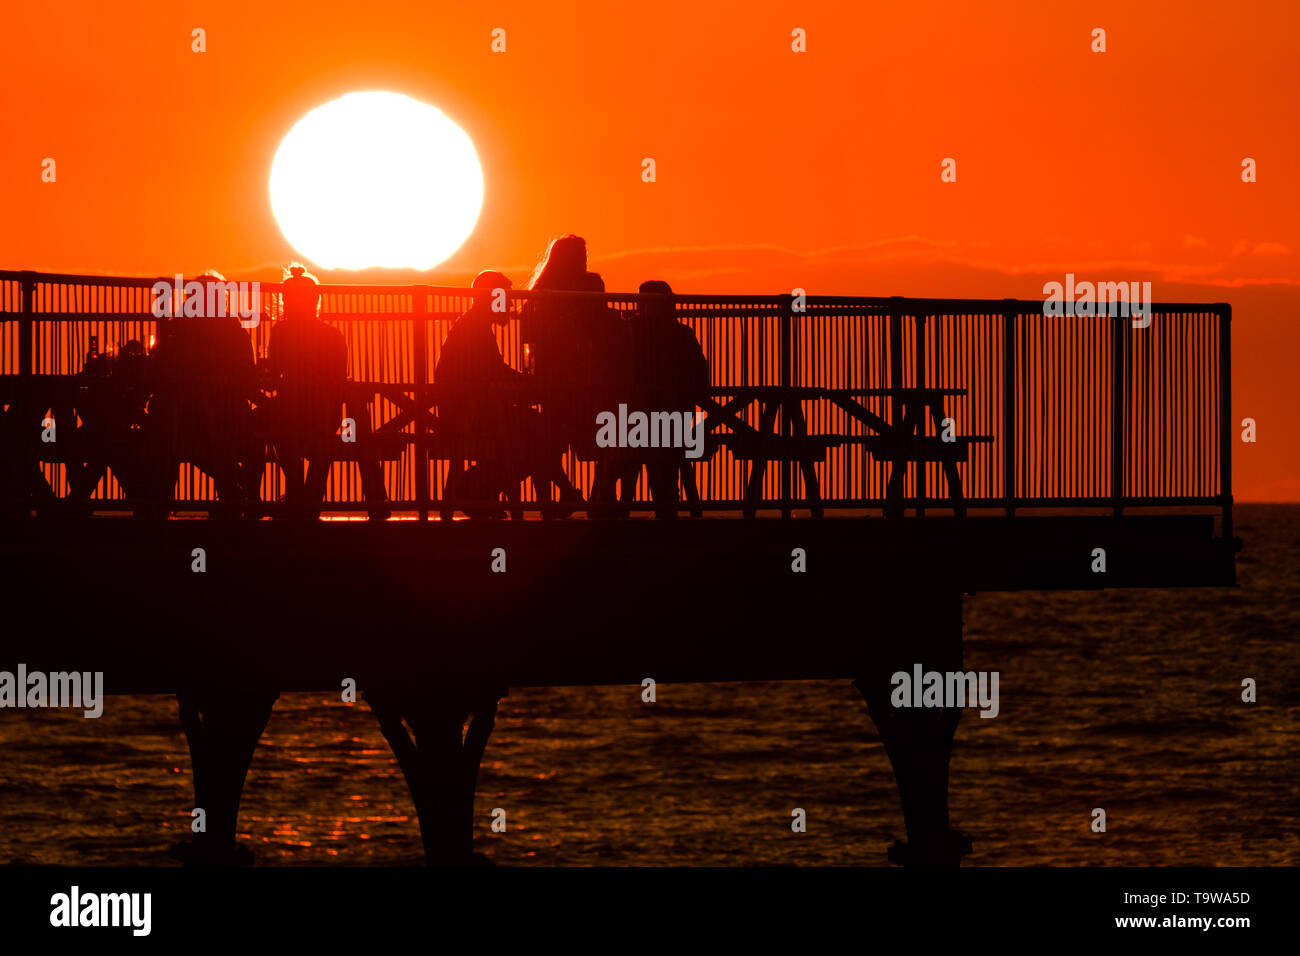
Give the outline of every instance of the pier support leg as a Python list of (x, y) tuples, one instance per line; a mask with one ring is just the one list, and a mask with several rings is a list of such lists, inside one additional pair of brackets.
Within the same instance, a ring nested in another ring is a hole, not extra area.
[(474, 802), (480, 764), (493, 728), (499, 700), (505, 695), (505, 688), (485, 688), (480, 690), (419, 693), (389, 689), (369, 689), (364, 694), (399, 762), (416, 807), (428, 866), (471, 866), (487, 862), (473, 853)]
[(954, 735), (961, 713), (961, 708), (925, 707), (895, 707), (891, 699), (895, 686), (891, 676), (899, 670), (913, 676), (916, 664), (924, 671), (962, 671), (962, 629), (960, 592), (948, 593), (923, 592), (914, 599), (911, 612), (865, 675), (854, 681), (880, 734), (894, 770), (902, 805), (907, 841), (896, 841), (889, 851), (889, 859), (906, 866), (943, 867), (959, 865), (960, 858), (971, 850), (970, 839), (950, 827), (948, 804), (949, 765)]
[(182, 843), (173, 849), (173, 855), (189, 866), (219, 866), (246, 865), (252, 862), (252, 851), (236, 845), (237, 821), (244, 783), (257, 744), (269, 720), (278, 692), (261, 690), (214, 689), (178, 693), (178, 703), (181, 721), (190, 747), (195, 791), (195, 807), (204, 810), (206, 830), (195, 835), (192, 843)]

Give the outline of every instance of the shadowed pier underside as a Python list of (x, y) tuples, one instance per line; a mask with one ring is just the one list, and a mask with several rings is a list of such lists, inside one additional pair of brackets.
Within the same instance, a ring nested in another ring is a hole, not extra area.
[[(846, 517), (806, 520), (595, 521), (410, 523), (149, 521), (110, 518), (24, 521), (7, 524), (0, 536), (0, 570), (15, 600), (57, 606), (56, 629), (10, 631), (0, 643), (0, 670), (103, 671), (106, 693), (176, 693), (195, 765), (196, 804), (207, 811), (208, 833), (183, 857), (191, 863), (236, 863), (234, 833), (244, 775), (278, 692), (338, 690), (351, 677), (375, 713), (412, 790), (430, 864), (471, 863), (474, 788), (499, 698), (512, 686), (618, 683), (838, 678), (854, 680), (881, 735), (898, 780), (908, 838), (890, 856), (909, 865), (952, 865), (970, 848), (948, 821), (946, 775), (960, 709), (899, 710), (890, 705), (890, 674), (900, 670), (962, 671), (961, 594), (981, 590), (1232, 585), (1233, 541), (1218, 536), (1212, 515), (894, 518)], [(1106, 549), (1106, 572), (1093, 571), (1095, 548)], [(202, 549), (205, 571), (195, 572), (195, 549)]]

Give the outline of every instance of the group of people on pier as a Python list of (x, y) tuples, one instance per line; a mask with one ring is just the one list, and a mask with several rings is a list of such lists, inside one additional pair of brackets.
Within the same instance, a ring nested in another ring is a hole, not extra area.
[[(15, 402), (0, 421), (0, 498), (9, 509), (29, 513), (33, 500), (53, 497), (39, 466), (45, 456), (32, 440), (31, 419), (66, 425), (81, 419), (73, 454), (64, 456), (72, 507), (89, 512), (94, 493), (110, 468), (136, 515), (166, 516), (174, 507), (177, 466), (187, 461), (211, 477), (216, 493), (213, 514), (261, 517), (261, 487), (268, 459), (277, 461), (284, 476), (284, 514), (318, 517), (331, 465), (349, 440), (359, 467), (365, 509), (375, 521), (391, 515), (379, 454), (344, 432), (361, 418), (363, 433), (369, 432), (369, 411), (348, 404), (349, 352), (343, 333), (321, 319), (318, 280), (295, 264), (280, 286), (281, 306), (261, 362), (255, 360), (252, 341), (234, 314), (159, 321), (155, 349), (133, 339), (111, 354), (91, 349), (74, 391)], [(586, 241), (576, 235), (554, 239), (528, 286), (534, 292), (596, 295), (533, 295), (513, 314), (507, 305), (511, 281), (500, 272), (482, 271), (473, 282), (474, 304), (455, 321), (439, 351), (433, 382), (437, 414), (430, 454), (452, 462), (443, 497), (473, 517), (503, 517), (502, 498), (515, 503), (527, 478), (549, 514), (563, 516), (582, 509), (595, 516), (623, 515), (629, 511), (643, 467), (658, 516), (676, 517), (680, 477), (693, 515), (700, 513), (694, 478), (679, 448), (598, 448), (596, 417), (621, 405), (693, 415), (708, 397), (709, 369), (692, 330), (677, 322), (670, 286), (660, 280), (641, 284), (638, 308), (624, 312), (607, 307), (602, 278), (587, 268)], [(519, 317), (526, 367), (517, 370), (503, 358), (496, 333), (514, 314)], [(589, 501), (572, 481), (564, 466), (564, 454), (596, 463)], [(205, 285), (225, 282), (211, 272), (197, 280)]]
[(519, 312), (527, 370), (513, 369), (502, 356), (492, 327), (507, 322), (510, 314), (498, 306), (511, 281), (499, 272), (482, 272), (474, 281), (475, 305), (455, 323), (444, 342), (433, 382), (438, 390), (439, 435), (454, 446), (463, 443), (455, 458), (475, 459), (476, 465), (452, 479), (446, 495), (489, 503), (480, 513), (499, 514), (492, 502), (516, 489), (529, 475), (540, 499), (549, 500), (554, 486), (559, 514), (570, 513), (585, 502), (561, 463), (566, 448), (577, 459), (596, 462), (587, 510), (596, 516), (623, 515), (629, 511), (641, 470), (645, 468), (656, 514), (667, 519), (677, 515), (679, 475), (693, 515), (700, 514), (693, 473), (684, 463), (682, 448), (604, 448), (597, 445), (597, 416), (623, 405), (693, 416), (709, 395), (709, 367), (694, 333), (676, 320), (671, 287), (659, 280), (642, 283), (638, 307), (626, 315), (607, 306), (601, 277), (587, 268), (586, 244), (579, 236), (554, 239), (530, 284), (531, 292), (579, 292), (593, 295), (576, 297), (531, 297)]

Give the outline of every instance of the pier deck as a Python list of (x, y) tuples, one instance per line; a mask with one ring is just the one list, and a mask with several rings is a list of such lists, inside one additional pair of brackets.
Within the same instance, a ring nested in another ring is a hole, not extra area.
[[(877, 638), (909, 614), (918, 593), (1004, 590), (1227, 586), (1234, 584), (1234, 542), (1219, 535), (1217, 515), (979, 515), (893, 519), (835, 513), (819, 519), (711, 518), (665, 522), (652, 520), (300, 522), (190, 520), (152, 522), (110, 517), (18, 522), (0, 538), (0, 580), (28, 623), (0, 641), (0, 669), (104, 670), (108, 693), (174, 692), (182, 683), (238, 676), (282, 690), (337, 690), (343, 677), (424, 680), (479, 678), (508, 686), (596, 683), (857, 677)], [(193, 572), (193, 549), (203, 548), (206, 571)], [(1106, 572), (1093, 571), (1095, 548), (1105, 549)], [(803, 549), (806, 571), (793, 571), (795, 549)], [(492, 571), (497, 548), (503, 549), (505, 572)]]

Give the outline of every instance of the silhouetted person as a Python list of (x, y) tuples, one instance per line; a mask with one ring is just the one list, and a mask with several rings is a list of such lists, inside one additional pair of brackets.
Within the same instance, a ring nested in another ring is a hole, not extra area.
[[(327, 476), (337, 453), (348, 369), (347, 344), (341, 332), (319, 319), (320, 295), (318, 281), (300, 265), (293, 265), (281, 286), (283, 313), (272, 329), (265, 362), (268, 386), (277, 393), (269, 408), (270, 429), (277, 457), (286, 480), (286, 499), (296, 516), (319, 517)], [(364, 495), (371, 519), (384, 520), (390, 515), (379, 462), (363, 449), (359, 462)]]
[(586, 241), (581, 237), (571, 234), (552, 240), (542, 260), (538, 265), (530, 282), (530, 289), (542, 290), (573, 291), (579, 287), (588, 271)]
[(141, 458), (143, 451), (142, 440), (147, 423), (147, 409), (150, 398), (148, 372), (150, 360), (141, 342), (133, 339), (125, 343), (117, 353), (89, 353), (79, 378), (83, 384), (74, 406), (82, 424), (77, 434), (84, 451), (79, 462), (69, 464), (69, 498), (83, 512), (89, 512), (91, 497), (109, 468), (130, 502), (147, 492), (147, 478)]
[(42, 421), (50, 402), (44, 397), (18, 394), (6, 409), (0, 402), (0, 517), (27, 518), (34, 508), (40, 513), (58, 506), (58, 501), (41, 467), (41, 443)]
[[(573, 443), (582, 458), (597, 458), (595, 436), (595, 413), (613, 408), (626, 373), (626, 358), (628, 350), (628, 325), (618, 310), (607, 307), (603, 298), (592, 298), (580, 302), (576, 312), (579, 318), (576, 339), (569, 357), (572, 367), (571, 378), (581, 389), (576, 414), (581, 425)], [(605, 285), (601, 275), (588, 271), (579, 282), (579, 290), (604, 295)]]
[[(541, 415), (522, 403), (522, 388), (528, 377), (508, 365), (502, 356), (493, 329), (510, 320), (502, 292), (512, 287), (509, 279), (497, 271), (483, 271), (473, 280), (474, 305), (455, 322), (442, 345), (434, 380), (438, 388), (438, 436), (477, 463), (462, 473), (453, 466), (444, 495), (449, 500), (495, 501), (502, 492), (514, 501), (525, 476), (531, 473), (538, 489), (549, 487), (545, 465), (563, 450), (553, 447), (547, 451), (542, 446)], [(465, 510), (473, 516), (501, 516), (498, 509), (471, 506)]]
[[(626, 400), (631, 370), (631, 346), (628, 323), (617, 310), (607, 307), (603, 298), (580, 301), (573, 312), (576, 316), (575, 331), (568, 355), (572, 368), (567, 377), (575, 385), (571, 442), (578, 457), (595, 461), (589, 513), (598, 518), (623, 513), (615, 506), (620, 480), (632, 467), (633, 458), (625, 448), (601, 449), (596, 444), (596, 418), (602, 412), (616, 410), (620, 400)], [(587, 272), (577, 282), (580, 291), (604, 294), (605, 284), (599, 273)], [(626, 492), (628, 502), (634, 494), (638, 468), (631, 472), (631, 490)]]
[[(630, 323), (631, 381), (635, 402), (631, 407), (650, 412), (671, 412), (679, 415), (684, 429), (708, 394), (710, 381), (707, 361), (693, 331), (677, 321), (670, 286), (661, 280), (650, 280), (640, 285), (639, 294), (653, 298), (642, 299)], [(680, 477), (693, 517), (702, 515), (694, 475), (694, 459), (686, 458), (685, 448), (640, 449), (657, 515), (662, 518), (676, 517), (678, 481)], [(641, 469), (638, 463), (633, 469), (631, 484), (634, 489), (636, 473)], [(625, 489), (628, 482), (625, 471), (622, 476)]]
[[(521, 331), (531, 367), (543, 392), (543, 428), (549, 440), (568, 445), (581, 426), (575, 421), (575, 372), (581, 374), (584, 350), (588, 347), (579, 333), (580, 317), (576, 314), (573, 303), (539, 298), (526, 303), (521, 315)], [(531, 291), (579, 291), (588, 280), (586, 244), (581, 237), (570, 235), (552, 241), (531, 282)], [(546, 471), (547, 479), (559, 489), (561, 503), (571, 507), (582, 502), (582, 495), (568, 478), (558, 455)], [(549, 488), (538, 488), (539, 497), (549, 500)]]
[(222, 315), (207, 315), (207, 304), (225, 296), (224, 288), (210, 294), (209, 285), (225, 281), (218, 273), (207, 273), (196, 280), (203, 284), (203, 305), (198, 315), (177, 314), (159, 326), (158, 347), (152, 357), (154, 387), (149, 412), (152, 494), (161, 502), (164, 515), (169, 508), (179, 462), (188, 461), (212, 477), (221, 506), (216, 511), (237, 516), (243, 502), (256, 498), (255, 475), (244, 472), (244, 463), (260, 457), (256, 452), (251, 403), (257, 397), (257, 379), (251, 341), (230, 308)]

